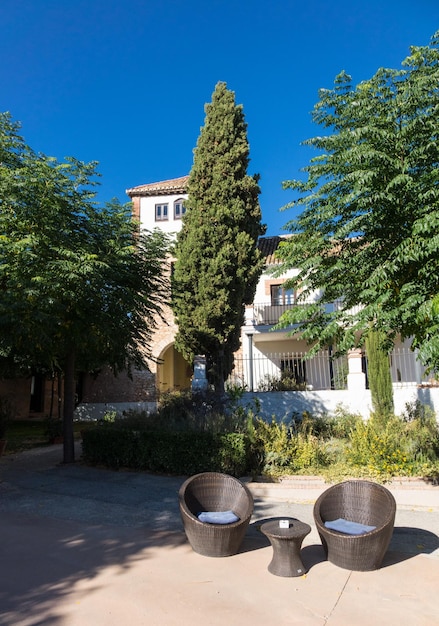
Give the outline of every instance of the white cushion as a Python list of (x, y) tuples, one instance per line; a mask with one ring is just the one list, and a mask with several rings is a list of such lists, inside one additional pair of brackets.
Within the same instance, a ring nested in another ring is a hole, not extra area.
[(372, 531), (376, 529), (376, 526), (370, 526), (363, 524), (346, 520), (342, 518), (332, 521), (327, 521), (324, 525), (329, 529), (337, 531), (342, 533), (354, 535), (360, 535), (365, 534)]
[(230, 511), (208, 512), (203, 512), (198, 515), (198, 519), (203, 522), (207, 523), (216, 524), (228, 524), (233, 523), (239, 521), (240, 518), (233, 513), (233, 511), (229, 510)]

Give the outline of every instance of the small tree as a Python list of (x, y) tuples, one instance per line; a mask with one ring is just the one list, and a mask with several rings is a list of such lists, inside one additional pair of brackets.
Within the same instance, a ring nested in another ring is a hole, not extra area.
[(25, 145), (9, 115), (0, 115), (0, 234), (0, 366), (10, 371), (57, 370), (64, 374), (64, 462), (74, 461), (73, 416), (75, 401), (75, 374), (77, 370), (92, 371), (109, 364), (115, 372), (133, 366), (145, 367), (150, 337), (169, 286), (162, 272), (167, 249), (167, 237), (159, 232), (139, 234), (136, 225), (132, 222), (130, 206), (113, 201), (104, 207), (96, 207), (91, 189), (95, 175), (95, 164), (85, 164), (69, 157), (64, 164), (34, 152)]
[(211, 103), (206, 105), (206, 118), (194, 152), (194, 163), (189, 176), (187, 208), (176, 246), (176, 260), (173, 277), (173, 309), (179, 327), (175, 342), (176, 347), (191, 364), (198, 353), (207, 356), (209, 377), (216, 389), (221, 390), (233, 366), (233, 353), (238, 349), (240, 341), (240, 329), (243, 324), (245, 304), (251, 304), (264, 262), (257, 248), (258, 237), (266, 231), (261, 223), (261, 214), (258, 198), (259, 193), (258, 176), (248, 176), (249, 149), (242, 105), (236, 105), (234, 93), (228, 90), (225, 83), (217, 83)]
[(378, 418), (385, 418), (393, 414), (394, 409), (393, 398), (393, 390), (390, 369), (389, 354), (384, 339), (379, 331), (372, 330), (367, 336), (366, 341), (366, 352), (368, 360), (368, 374), (369, 386), (371, 393), (373, 411)]

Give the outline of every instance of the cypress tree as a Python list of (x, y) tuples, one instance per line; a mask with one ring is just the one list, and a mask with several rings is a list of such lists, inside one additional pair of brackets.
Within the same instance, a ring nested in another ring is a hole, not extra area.
[(388, 350), (385, 347), (383, 333), (372, 329), (369, 333), (366, 339), (366, 351), (368, 359), (368, 369), (369, 387), (371, 392), (372, 406), (374, 413), (377, 418), (385, 418), (392, 414), (394, 410), (392, 382), (390, 372), (390, 367)]
[(188, 182), (188, 197), (182, 229), (178, 235), (176, 246), (176, 260), (173, 277), (173, 309), (179, 328), (174, 345), (191, 364), (196, 355), (203, 354), (207, 357), (209, 380), (219, 392), (223, 389), (225, 380), (233, 368), (233, 354), (240, 345), (240, 329), (244, 321), (245, 305), (252, 302), (263, 264), (257, 245), (259, 236), (266, 231), (261, 222), (261, 212), (258, 197), (260, 192), (257, 175), (248, 176), (249, 154), (247, 131), (242, 105), (235, 105), (235, 93), (229, 90), (224, 82), (216, 85), (211, 102), (205, 105), (205, 124), (202, 128), (194, 153), (194, 159)]

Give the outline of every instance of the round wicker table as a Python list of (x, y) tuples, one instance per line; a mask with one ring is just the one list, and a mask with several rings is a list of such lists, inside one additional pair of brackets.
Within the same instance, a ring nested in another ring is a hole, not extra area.
[(303, 540), (311, 531), (311, 527), (307, 524), (292, 518), (282, 518), (288, 520), (289, 525), (287, 529), (279, 526), (279, 520), (272, 521), (264, 523), (261, 527), (261, 532), (267, 536), (273, 548), (273, 556), (267, 570), (274, 575), (285, 577), (296, 577), (305, 574), (306, 570), (303, 564), (300, 553)]

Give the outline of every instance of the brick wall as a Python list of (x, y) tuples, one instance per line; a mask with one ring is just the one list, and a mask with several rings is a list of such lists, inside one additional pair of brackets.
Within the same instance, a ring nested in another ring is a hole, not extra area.
[(142, 402), (155, 400), (156, 393), (155, 386), (155, 377), (153, 373), (147, 370), (133, 370), (131, 379), (126, 372), (122, 372), (115, 377), (110, 368), (106, 368), (96, 377), (90, 375), (84, 376), (82, 387), (82, 395), (81, 402), (85, 403), (108, 402)]
[(12, 409), (14, 418), (18, 419), (39, 418), (47, 418), (51, 414), (54, 418), (62, 415), (62, 406), (59, 401), (60, 395), (58, 392), (58, 378), (53, 379), (49, 378), (43, 381), (41, 410), (31, 410), (31, 395), (32, 377), (18, 379), (7, 379), (0, 380), (0, 397), (4, 398), (9, 401)]
[(31, 383), (30, 379), (19, 379), (15, 380), (0, 380), (0, 397), (10, 403), (12, 409), (16, 418), (25, 418), (29, 417), (30, 393), (30, 387)]

